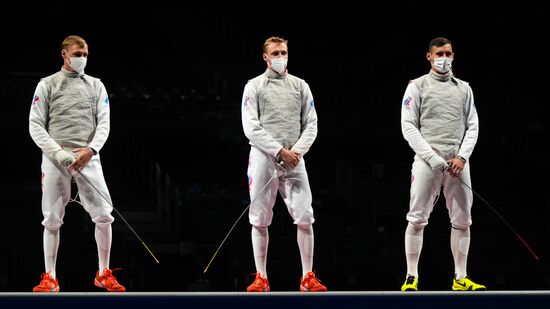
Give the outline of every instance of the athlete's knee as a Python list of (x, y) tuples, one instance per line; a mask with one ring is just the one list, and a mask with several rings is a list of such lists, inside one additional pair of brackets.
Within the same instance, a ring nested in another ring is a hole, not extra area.
[(311, 226), (315, 221), (315, 220), (312, 214), (310, 215), (303, 215), (299, 217), (296, 217), (293, 223), (299, 227), (302, 226)]
[(451, 226), (453, 229), (465, 231), (469, 229), (471, 224), (465, 223), (467, 224), (462, 224), (452, 223)]
[(263, 228), (269, 227), (271, 224), (271, 220), (269, 217), (265, 216), (250, 216), (249, 219), (249, 223), (253, 226)]
[(97, 225), (101, 227), (110, 225), (114, 220), (114, 217), (109, 214), (105, 214), (103, 215), (99, 215), (92, 218), (92, 221)]
[(430, 216), (431, 211), (430, 209), (425, 207), (413, 206), (409, 211), (406, 216), (406, 220), (410, 223), (416, 226), (426, 226), (428, 223)]
[(301, 232), (307, 235), (313, 235), (313, 229), (312, 224), (297, 224), (297, 229)]
[(249, 214), (249, 223), (254, 226), (259, 227), (267, 227), (271, 225), (272, 221), (273, 213), (272, 213), (269, 208), (267, 211), (250, 211)]
[(52, 235), (57, 235), (59, 233), (60, 227), (46, 227), (45, 225), (44, 229), (45, 233)]
[(427, 224), (428, 226), (428, 218), (423, 216), (419, 216), (407, 215), (407, 218), (408, 224), (412, 226), (417, 229), (423, 229)]
[(47, 217), (42, 222), (42, 224), (46, 230), (54, 231), (55, 230), (59, 230), (63, 223), (63, 221), (62, 220), (57, 218)]
[(266, 226), (254, 226), (253, 224), (252, 229), (254, 235), (254, 233), (260, 236), (267, 236), (268, 234), (268, 227)]
[(452, 218), (451, 221), (451, 225), (454, 229), (463, 230), (468, 230), (472, 223), (471, 217), (469, 215), (468, 217), (460, 218)]
[(270, 226), (268, 225), (260, 225), (252, 224), (252, 228), (260, 230), (266, 229)]
[(312, 224), (308, 223), (299, 223), (298, 225), (297, 223), (297, 228), (303, 230), (311, 230), (313, 229)]
[(289, 209), (289, 212), (294, 219), (294, 224), (299, 225), (312, 225), (315, 221), (314, 214), (312, 206), (304, 208), (300, 209), (301, 208), (295, 208)]
[(416, 231), (422, 231), (425, 227), (427, 225), (427, 221), (424, 223), (419, 224), (414, 222), (409, 221), (407, 226)]

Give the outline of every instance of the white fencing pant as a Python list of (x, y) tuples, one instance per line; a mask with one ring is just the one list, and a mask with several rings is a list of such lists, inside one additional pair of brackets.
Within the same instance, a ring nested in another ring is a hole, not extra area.
[[(273, 208), (276, 201), (277, 192), (279, 192), (287, 207), (289, 213), (293, 219), (295, 224), (302, 225), (300, 224), (310, 225), (314, 223), (314, 217), (312, 205), (312, 194), (310, 188), (304, 160), (302, 157), (300, 163), (293, 169), (287, 170), (276, 163), (274, 158), (266, 154), (252, 145), (250, 152), (248, 170), (248, 180), (250, 197), (251, 201), (256, 200), (250, 207), (249, 212), (249, 221), (253, 226), (266, 227), (271, 224), (273, 215)], [(277, 175), (263, 192), (261, 190), (274, 175), (276, 168), (278, 171)]]
[[(416, 226), (423, 227), (427, 225), (429, 217), (440, 193), (442, 185), (451, 224), (455, 228), (463, 230), (468, 229), (472, 222), (471, 213), (471, 209), (473, 201), (473, 192), (468, 188), (456, 177), (451, 176), (446, 172), (434, 172), (426, 162), (416, 155), (415, 160), (412, 166), (411, 184), (410, 191), (410, 209), (406, 216), (407, 220), (412, 224)], [(469, 163), (466, 163), (464, 169), (459, 177), (471, 188)]]
[[(46, 229), (53, 230), (58, 230), (63, 223), (63, 218), (65, 214), (65, 208), (70, 199), (71, 193), (71, 178), (73, 177), (68, 169), (60, 166), (57, 162), (43, 154), (42, 165), (42, 210), (44, 218), (42, 224)], [(77, 173), (74, 178), (77, 185), (81, 202), (94, 223), (101, 225), (109, 225), (115, 220), (111, 214), (113, 209), (96, 190), (89, 185), (90, 184)], [(98, 190), (111, 202), (111, 198), (104, 177), (99, 154), (94, 156), (81, 171), (81, 172), (94, 186)]]

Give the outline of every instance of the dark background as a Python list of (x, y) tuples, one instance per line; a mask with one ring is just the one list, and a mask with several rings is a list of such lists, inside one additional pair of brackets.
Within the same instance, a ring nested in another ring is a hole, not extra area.
[[(548, 42), (547, 11), (539, 1), (524, 1), (513, 4), (456, 2), (444, 4), (415, 1), (353, 4), (341, 1), (327, 5), (281, 2), (250, 5), (205, 1), (176, 4), (150, 3), (146, 5), (104, 3), (52, 3), (40, 6), (17, 4), (1, 11), (2, 46), (0, 50), (0, 135), (2, 171), (0, 186), (1, 254), (0, 291), (31, 291), (43, 270), (40, 173), (41, 153), (28, 134), (28, 115), (33, 92), (40, 78), (54, 73), (61, 68), (60, 44), (67, 35), (78, 34), (87, 40), (90, 53), (86, 73), (102, 79), (111, 98), (111, 134), (101, 153), (106, 180), (116, 207), (161, 262), (157, 263), (115, 212), (111, 268), (124, 268), (115, 274), (130, 291), (244, 291), (255, 271), (250, 240), (250, 227), (244, 215), (204, 275), (204, 269), (226, 233), (249, 203), (246, 174), (249, 147), (240, 123), (241, 94), (247, 80), (265, 71), (261, 48), (265, 38), (275, 35), (289, 39), (289, 72), (307, 80), (313, 93), (319, 118), (319, 135), (306, 159), (313, 194), (316, 219), (314, 270), (330, 290), (399, 290), (406, 273), (403, 239), (413, 152), (401, 135), (400, 117), (401, 100), (408, 81), (429, 72), (425, 55), (430, 39), (442, 35), (452, 40), (455, 53), (454, 74), (472, 85), (480, 122), (480, 135), (471, 162), (473, 187), (490, 205), (475, 197), (468, 274), (492, 290), (544, 290), (549, 288), (548, 249), (548, 166), (545, 162), (548, 139), (547, 100)], [(96, 291), (92, 281), (98, 262), (91, 220), (79, 204), (70, 202), (62, 228), (57, 270), (62, 291)], [(294, 225), (283, 203), (278, 199), (270, 232), (268, 270), (272, 291), (297, 291), (301, 269)], [(450, 227), (443, 199), (439, 199), (427, 228), (419, 269), (421, 290), (449, 290), (454, 271), (449, 243)], [(512, 229), (519, 233), (540, 258), (537, 262)]]

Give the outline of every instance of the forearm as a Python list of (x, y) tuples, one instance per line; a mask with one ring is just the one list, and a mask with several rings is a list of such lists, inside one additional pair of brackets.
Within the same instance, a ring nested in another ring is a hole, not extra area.
[(110, 110), (109, 99), (106, 91), (103, 85), (101, 85), (101, 91), (99, 99), (97, 105), (97, 124), (94, 136), (92, 140), (88, 146), (97, 152), (101, 150), (108, 138), (110, 130)]
[(300, 136), (298, 140), (292, 148), (292, 150), (304, 155), (307, 153), (314, 142), (316, 138), (318, 130), (317, 127), (317, 116), (314, 109), (310, 111), (307, 117), (305, 127)]
[(467, 128), (459, 151), (458, 155), (468, 160), (470, 157), (477, 142), (479, 131), (479, 124), (477, 112), (473, 100), (473, 96), (470, 96), (470, 98), (467, 118), (466, 127)]

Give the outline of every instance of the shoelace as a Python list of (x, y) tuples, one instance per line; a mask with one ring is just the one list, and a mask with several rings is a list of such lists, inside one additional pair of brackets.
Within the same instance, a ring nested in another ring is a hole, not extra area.
[(265, 280), (260, 278), (256, 279), (253, 283), (253, 285), (258, 286), (262, 286), (262, 287), (266, 285)]
[(412, 284), (414, 281), (415, 277), (413, 276), (409, 276), (406, 281), (406, 284)]
[(40, 287), (48, 287), (50, 282), (55, 282), (56, 280), (51, 278), (49, 273), (44, 273), (42, 274), (41, 275), (41, 279), (42, 279), (40, 283), (39, 284)]
[(316, 275), (312, 274), (307, 274), (304, 278), (303, 282), (309, 284), (307, 285), (312, 285), (317, 284), (321, 282), (321, 280), (314, 276)]
[(465, 277), (461, 279), (456, 279), (455, 277), (455, 281), (461, 281), (466, 279), (473, 282), (473, 280), (468, 276)]
[(267, 279), (259, 277), (257, 277), (254, 282), (255, 285), (264, 285), (266, 283)]
[(255, 279), (252, 285), (262, 286), (266, 285), (267, 279), (262, 277), (257, 273), (252, 273), (249, 275), (254, 276), (255, 276)]
[(105, 268), (103, 272), (103, 276), (99, 276), (105, 278), (106, 281), (110, 281), (112, 284), (119, 283), (116, 281), (116, 277), (112, 274), (114, 270), (115, 271), (123, 269), (121, 268), (117, 268), (113, 269)]
[(115, 277), (112, 273), (115, 271), (122, 270), (122, 268), (117, 268), (110, 270), (112, 269), (106, 268), (105, 268), (103, 272), (103, 276), (110, 278), (115, 278)]

